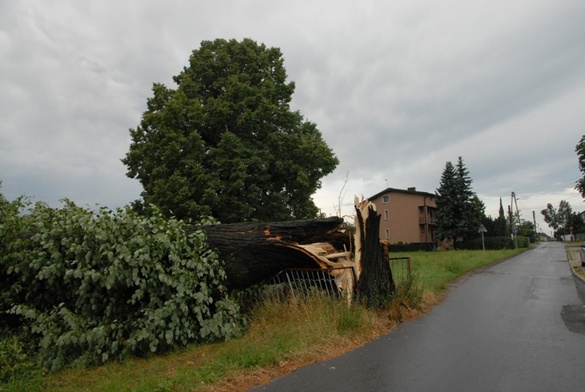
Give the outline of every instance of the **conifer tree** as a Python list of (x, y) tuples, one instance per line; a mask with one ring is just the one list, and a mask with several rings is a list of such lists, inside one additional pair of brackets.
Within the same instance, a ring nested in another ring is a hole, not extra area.
[(435, 216), (437, 224), (436, 236), (441, 240), (448, 238), (456, 238), (457, 234), (457, 223), (460, 219), (459, 212), (457, 208), (458, 202), (456, 183), (456, 175), (455, 168), (449, 160), (445, 165), (441, 178), (440, 187), (436, 190), (437, 198), (436, 197), (437, 210)]
[(494, 221), (494, 226), (493, 224), (494, 229), (493, 236), (506, 236), (508, 233), (508, 226), (507, 221), (502, 203), (502, 199), (500, 197), (500, 201), (499, 212), (498, 216)]
[(471, 186), (472, 180), (462, 158), (458, 158), (457, 166), (454, 166), (451, 162), (447, 162), (443, 171), (439, 188), (437, 190), (437, 211), (436, 216), (438, 228), (436, 232), (439, 239), (465, 240), (473, 238), (477, 235), (477, 231), (484, 217), (485, 206), (473, 191)]

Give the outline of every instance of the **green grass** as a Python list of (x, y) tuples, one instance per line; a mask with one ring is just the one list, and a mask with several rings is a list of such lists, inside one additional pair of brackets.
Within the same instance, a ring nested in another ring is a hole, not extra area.
[(0, 391), (200, 391), (242, 391), (301, 365), (334, 356), (359, 346), (376, 337), (391, 330), (398, 322), (417, 317), (424, 312), (432, 302), (428, 298), (435, 297), (443, 291), (451, 281), (474, 269), (496, 263), (519, 253), (519, 249), (496, 251), (470, 251), (418, 252), (390, 255), (394, 257), (410, 256), (413, 273), (409, 279), (404, 274), (396, 277), (397, 289), (393, 301), (385, 310), (373, 311), (354, 302), (350, 307), (345, 300), (333, 300), (317, 295), (286, 301), (269, 300), (251, 312), (249, 328), (243, 337), (226, 342), (185, 348), (166, 355), (143, 359), (134, 359), (90, 369), (70, 369), (46, 375), (31, 371), (25, 376), (0, 384)]
[(437, 294), (446, 288), (449, 283), (466, 273), (481, 267), (488, 266), (494, 264), (518, 254), (524, 250), (513, 249), (509, 250), (496, 250), (476, 251), (461, 250), (433, 252), (412, 252), (408, 253), (392, 254), (392, 257), (411, 257), (412, 270), (418, 277), (426, 292)]

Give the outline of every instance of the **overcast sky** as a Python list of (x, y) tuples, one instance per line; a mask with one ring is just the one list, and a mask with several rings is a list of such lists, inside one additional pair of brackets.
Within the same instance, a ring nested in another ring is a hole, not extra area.
[(542, 231), (550, 234), (539, 213), (547, 204), (567, 200), (576, 212), (584, 210), (583, 199), (573, 188), (580, 175), (575, 147), (585, 132), (585, 0), (547, 0), (339, 1), (216, 0), (207, 2), (182, 0), (18, 1), (0, 0), (0, 177), (3, 193), (10, 201), (23, 194), (58, 207), (60, 198), (68, 198), (81, 205), (120, 207), (139, 197), (141, 184), (125, 176), (126, 168), (121, 162), (130, 145), (129, 129), (138, 126), (154, 82), (174, 87), (172, 80), (188, 63), (189, 54), (204, 40), (249, 38), (282, 51), (289, 80), (297, 84), (291, 107), (316, 125), (341, 162), (336, 171), (324, 179), (314, 202), (330, 216), (341, 198), (343, 215), (352, 215), (353, 195), (368, 197), (388, 187), (436, 192), (446, 161), (456, 162), (461, 155), (472, 177), (474, 190), (486, 205), (486, 214), (496, 217), (501, 197), (506, 210), (515, 191), (523, 218), (532, 220), (533, 210)]

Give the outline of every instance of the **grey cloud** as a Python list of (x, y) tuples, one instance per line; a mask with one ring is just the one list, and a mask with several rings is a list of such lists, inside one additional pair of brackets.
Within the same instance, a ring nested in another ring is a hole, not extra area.
[(463, 156), (474, 179), (474, 189), (490, 203), (490, 211), (497, 210), (497, 200), (514, 190), (535, 205), (542, 198), (574, 196), (563, 185), (579, 178), (574, 148), (583, 132), (582, 102), (585, 98), (585, 3), (573, 1), (544, 1), (518, 2), (453, 0), (422, 4), (409, 1), (321, 1), (273, 2), (221, 0), (207, 3), (176, 0), (166, 1), (82, 2), (60, 0), (48, 3), (29, 1), (0, 3), (0, 56), (6, 60), (0, 63), (0, 104), (3, 120), (0, 124), (0, 175), (4, 193), (13, 196), (24, 192), (44, 201), (67, 197), (79, 202), (122, 205), (138, 197), (140, 186), (125, 176), (126, 168), (119, 162), (129, 147), (128, 129), (137, 125), (154, 81), (172, 86), (172, 76), (179, 73), (202, 40), (251, 38), (268, 46), (281, 47), (290, 79), (297, 84), (292, 106), (317, 126), (340, 160), (340, 167), (323, 181), (323, 188), (314, 198), (325, 211), (331, 212), (347, 172), (351, 173), (345, 203), (350, 214), (353, 194), (370, 196), (386, 185), (398, 187), (413, 186), (432, 193), (438, 185), (445, 162)]

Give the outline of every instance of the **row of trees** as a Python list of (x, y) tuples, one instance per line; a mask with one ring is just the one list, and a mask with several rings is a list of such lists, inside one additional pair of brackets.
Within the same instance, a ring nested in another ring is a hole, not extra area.
[(512, 233), (527, 237), (533, 237), (535, 233), (533, 222), (521, 220), (518, 212), (514, 214), (505, 214), (501, 199), (498, 217), (494, 218), (485, 215), (485, 206), (472, 189), (472, 180), (468, 170), (465, 165), (463, 160), (461, 156), (455, 165), (451, 162), (446, 162), (436, 194), (437, 211), (435, 216), (437, 224), (435, 235), (438, 240), (453, 239), (455, 243), (473, 240), (480, 235), (479, 230), (481, 226), (486, 230), (485, 235), (491, 237), (509, 237)]
[[(447, 162), (441, 178), (440, 186), (437, 190), (437, 217), (438, 229), (436, 233), (438, 238), (450, 238), (462, 240), (468, 240), (477, 236), (477, 229), (481, 223), (487, 230), (486, 236), (506, 236), (512, 233), (524, 236), (531, 237), (536, 234), (535, 226), (532, 222), (521, 219), (518, 211), (505, 213), (501, 199), (498, 217), (494, 219), (485, 215), (485, 207), (471, 188), (472, 181), (461, 157), (460, 156), (456, 165)], [(585, 233), (585, 223), (581, 214), (574, 211), (568, 201), (560, 200), (558, 207), (554, 207), (552, 203), (548, 203), (545, 209), (540, 210), (544, 220), (554, 232), (555, 239), (568, 234)], [(575, 150), (577, 154), (579, 169), (583, 177), (577, 180), (575, 188), (585, 199), (585, 134), (577, 144)]]
[(472, 189), (472, 179), (461, 156), (455, 165), (451, 162), (446, 162), (436, 194), (437, 211), (435, 216), (437, 225), (435, 233), (436, 238), (440, 240), (447, 239), (453, 239), (455, 245), (459, 242), (468, 242), (480, 236), (480, 227), (486, 230), (484, 235), (488, 237), (506, 237), (510, 238), (511, 234), (534, 239), (536, 232), (533, 222), (521, 219), (519, 211), (513, 212), (510, 208), (506, 214), (500, 197), (499, 215), (495, 218), (485, 215), (485, 206)]

